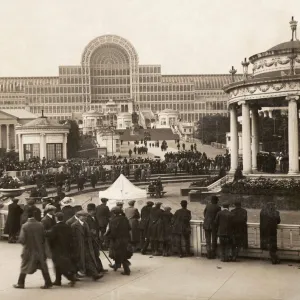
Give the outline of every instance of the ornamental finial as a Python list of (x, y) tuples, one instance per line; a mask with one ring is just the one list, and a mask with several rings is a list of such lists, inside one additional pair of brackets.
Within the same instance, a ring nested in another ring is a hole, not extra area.
[(236, 81), (234, 80), (234, 76), (237, 72), (237, 71), (234, 67), (233, 65), (229, 72), (230, 73), (232, 78), (232, 82)]
[(243, 71), (244, 79), (246, 80), (248, 76), (248, 69), (250, 62), (246, 60), (248, 59), (246, 58), (245, 57), (244, 61), (241, 62), (241, 63), (243, 67)]
[(293, 16), (290, 22), (289, 21), (292, 32), (292, 37), (291, 41), (298, 40), (297, 37), (297, 24), (298, 22), (294, 20), (294, 18)]

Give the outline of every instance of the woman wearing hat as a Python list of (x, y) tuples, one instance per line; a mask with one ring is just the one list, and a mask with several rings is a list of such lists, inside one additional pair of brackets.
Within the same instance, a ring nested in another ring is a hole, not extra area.
[(9, 235), (8, 243), (16, 243), (17, 239), (17, 236), (20, 230), (21, 226), (20, 222), (23, 211), (21, 207), (18, 204), (19, 199), (15, 198), (12, 199), (12, 203), (8, 205), (8, 214), (7, 219), (5, 224), (4, 233)]

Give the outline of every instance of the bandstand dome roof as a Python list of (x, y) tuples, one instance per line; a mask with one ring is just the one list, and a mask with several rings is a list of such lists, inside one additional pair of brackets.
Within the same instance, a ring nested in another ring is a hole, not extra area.
[(298, 40), (294, 40), (296, 41), (290, 41), (281, 43), (269, 49), (268, 51), (276, 51), (280, 50), (295, 49), (300, 49), (300, 41)]

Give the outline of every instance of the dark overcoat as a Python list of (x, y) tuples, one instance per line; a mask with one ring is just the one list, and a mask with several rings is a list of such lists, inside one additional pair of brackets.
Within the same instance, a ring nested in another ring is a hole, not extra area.
[(170, 242), (172, 239), (172, 231), (173, 227), (172, 226), (173, 214), (170, 212), (168, 212), (164, 211), (163, 214), (162, 218), (163, 230), (163, 234), (160, 238), (160, 241), (163, 242)]
[(240, 207), (234, 208), (236, 209), (231, 210), (232, 215), (233, 215), (232, 219), (233, 223), (233, 233), (234, 243), (244, 248), (248, 248), (248, 240), (247, 219), (247, 211)]
[(173, 234), (178, 235), (187, 235), (191, 233), (191, 228), (190, 224), (191, 216), (191, 211), (185, 208), (181, 208), (176, 211), (173, 217), (172, 224), (173, 222)]
[(129, 222), (131, 229), (131, 242), (136, 243), (140, 241), (140, 231), (139, 224), (140, 214), (137, 208), (131, 207), (129, 207), (125, 209), (125, 215), (129, 221)]
[(75, 216), (76, 215), (73, 216), (69, 219), (66, 221), (66, 224), (70, 226), (72, 226), (72, 224), (74, 224), (77, 220)]
[(97, 262), (94, 251), (92, 243), (92, 239), (90, 231), (87, 223), (83, 221), (83, 226), (78, 220), (71, 225), (72, 231), (74, 250), (74, 258), (77, 263), (77, 269), (83, 273), (97, 274), (99, 266), (97, 266)]
[(23, 212), (22, 208), (15, 202), (14, 202), (8, 205), (8, 214), (4, 230), (4, 234), (15, 235), (20, 231), (21, 225), (21, 216)]
[[(45, 232), (46, 232), (52, 228), (56, 223), (54, 215), (52, 218), (50, 217), (46, 214), (41, 221), (42, 224), (44, 228)], [(45, 249), (47, 258), (52, 258), (52, 255), (51, 250), (47, 239), (46, 237), (45, 244)]]
[(34, 206), (36, 205), (32, 206), (25, 205), (24, 208), (21, 218), (21, 225), (22, 225), (27, 222), (28, 218), (28, 214), (27, 212), (29, 207), (33, 207), (34, 213), (33, 211), (34, 217), (39, 223), (41, 220), (41, 211), (38, 207)]
[(225, 209), (217, 213), (217, 215), (215, 221), (217, 229), (217, 235), (223, 237), (228, 237), (232, 238), (233, 231), (233, 216), (231, 212), (229, 210)]
[(73, 207), (69, 205), (65, 206), (61, 209), (61, 210), (64, 215), (64, 222), (68, 221), (71, 218), (75, 215), (75, 211), (74, 207)]
[(75, 265), (73, 261), (73, 247), (72, 230), (69, 226), (62, 222), (60, 222), (55, 225), (48, 231), (46, 233), (46, 237), (48, 238), (49, 244), (52, 254), (52, 258), (54, 265), (59, 267), (63, 274), (72, 273), (76, 271)]
[(144, 230), (146, 232), (148, 228), (149, 224), (149, 220), (151, 208), (153, 207), (147, 205), (145, 206), (141, 209), (141, 215), (140, 226), (140, 230)]
[(130, 232), (131, 228), (128, 220), (125, 216), (120, 214), (120, 215), (112, 217), (109, 223), (109, 229), (108, 234), (110, 241), (109, 254), (110, 258), (114, 259), (117, 263), (121, 263), (126, 260), (130, 258), (128, 254), (128, 246), (130, 239)]
[(280, 215), (278, 211), (276, 211), (272, 214), (263, 209), (260, 214), (260, 237), (261, 249), (264, 250), (276, 250), (277, 248), (277, 225), (281, 223)]
[(218, 212), (221, 211), (221, 207), (217, 204), (214, 204), (211, 203), (207, 204), (204, 210), (204, 216), (203, 229), (206, 230), (214, 230), (215, 228), (215, 219)]
[(28, 274), (33, 274), (39, 269), (46, 271), (47, 269), (45, 247), (44, 243), (45, 243), (44, 227), (41, 223), (34, 219), (29, 219), (26, 223), (22, 225), (19, 238), (19, 242), (23, 245), (23, 250), (21, 256), (22, 260), (21, 265), (21, 273)]
[(100, 228), (105, 229), (106, 229), (109, 222), (110, 216), (111, 216), (110, 211), (107, 205), (103, 203), (99, 205), (98, 205), (96, 209), (96, 218), (98, 222)]
[(162, 217), (164, 212), (162, 209), (155, 207), (154, 207), (150, 209), (149, 224), (147, 233), (147, 237), (151, 239), (149, 240), (155, 241), (159, 241), (159, 240), (163, 234), (163, 228)]

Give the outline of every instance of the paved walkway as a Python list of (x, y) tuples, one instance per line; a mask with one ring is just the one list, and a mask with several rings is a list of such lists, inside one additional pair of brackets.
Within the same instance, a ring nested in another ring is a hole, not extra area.
[[(0, 299), (7, 300), (32, 299), (51, 300), (55, 299), (74, 300), (133, 300), (137, 299), (150, 300), (244, 300), (298, 300), (300, 293), (299, 277), (300, 271), (296, 264), (291, 265), (285, 264), (273, 266), (267, 261), (250, 260), (234, 263), (222, 263), (217, 260), (208, 260), (204, 258), (181, 258), (172, 257), (168, 258), (143, 256), (137, 253), (132, 259), (132, 276), (123, 276), (118, 272), (109, 271), (107, 275), (98, 282), (87, 280), (78, 283), (73, 289), (65, 285), (60, 288), (56, 287), (50, 290), (40, 290), (39, 286), (43, 283), (40, 272), (28, 276), (25, 290), (16, 290), (12, 288), (12, 284), (16, 283), (19, 270), (21, 246), (8, 244), (0, 241)], [(50, 268), (53, 263), (49, 262)], [(108, 263), (103, 260), (104, 264)]]

